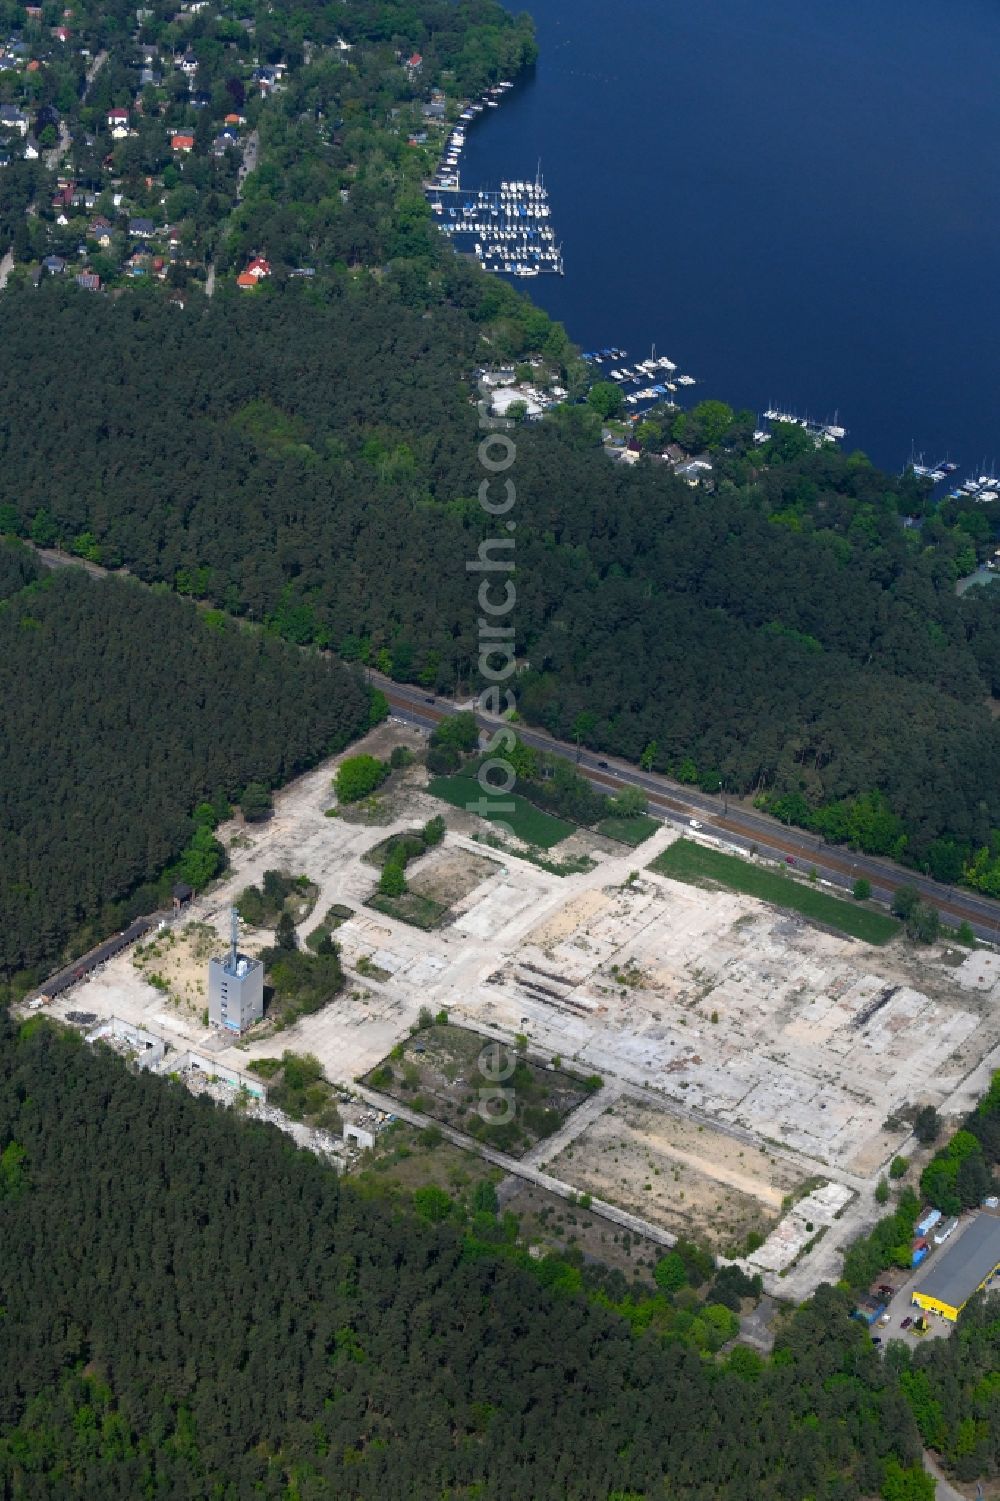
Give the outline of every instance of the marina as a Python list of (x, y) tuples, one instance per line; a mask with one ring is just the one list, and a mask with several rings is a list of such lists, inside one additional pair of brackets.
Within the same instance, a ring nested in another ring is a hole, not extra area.
[[(764, 413), (764, 421), (771, 424), (776, 423), (797, 426), (804, 430), (818, 446), (823, 444), (840, 442), (846, 435), (847, 429), (838, 423), (836, 412), (833, 422), (821, 423), (771, 405)], [(768, 429), (762, 428), (755, 432), (755, 440), (760, 443), (767, 441), (771, 434)]]
[(925, 464), (923, 453), (917, 454), (911, 445), (911, 452), (906, 468), (912, 471), (916, 476), (928, 479), (935, 485), (942, 483), (958, 470), (958, 465), (948, 459), (942, 460), (932, 465)]
[(628, 351), (623, 348), (613, 347), (584, 353), (582, 357), (602, 377), (614, 382), (623, 390), (625, 404), (633, 408), (653, 404), (676, 405), (674, 398), (679, 388), (691, 387), (697, 384), (696, 378), (686, 374), (677, 375), (678, 365), (668, 357), (657, 357), (654, 344), (650, 356), (631, 365), (627, 363)]
[(971, 498), (982, 504), (991, 504), (1000, 500), (1000, 480), (993, 474), (982, 474), (977, 477), (970, 477), (959, 487), (950, 493), (950, 498), (957, 499), (966, 499)]
[(534, 277), (546, 273), (564, 275), (562, 250), (551, 224), (551, 208), (539, 165), (534, 180), (502, 180), (498, 189), (463, 189), (460, 174), (461, 155), (466, 143), (466, 128), (487, 109), (497, 108), (505, 92), (514, 86), (506, 80), (489, 89), (481, 99), (466, 104), (449, 135), (436, 172), (427, 189), (428, 200), (439, 227), (460, 253), (472, 255), (487, 271), (521, 277)]

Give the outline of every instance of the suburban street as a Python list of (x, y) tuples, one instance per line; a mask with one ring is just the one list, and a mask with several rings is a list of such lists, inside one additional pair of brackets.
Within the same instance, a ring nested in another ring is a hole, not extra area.
[(241, 164), (238, 170), (237, 200), (241, 200), (246, 177), (257, 169), (259, 141), (257, 130), (250, 133), (245, 142)]

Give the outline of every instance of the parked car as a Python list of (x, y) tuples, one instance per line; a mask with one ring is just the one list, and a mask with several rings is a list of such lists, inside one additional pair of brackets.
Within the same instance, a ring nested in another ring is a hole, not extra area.
[(702, 823), (694, 818), (689, 821), (689, 826), (693, 829), (698, 830), (702, 828)]
[(881, 1337), (877, 1336), (873, 1336), (871, 1342), (875, 1346), (877, 1347), (881, 1345), (882, 1341)]
[(784, 862), (790, 865), (795, 865), (796, 862), (794, 857), (786, 856)]
[(900, 1328), (904, 1330), (910, 1327), (913, 1321), (911, 1316), (907, 1316), (901, 1321)]

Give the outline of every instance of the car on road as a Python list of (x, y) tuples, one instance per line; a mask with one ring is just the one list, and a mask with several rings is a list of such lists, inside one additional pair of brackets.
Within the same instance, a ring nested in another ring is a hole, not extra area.
[(606, 769), (608, 768), (608, 762), (605, 760), (599, 760), (597, 763), (598, 767)]
[(871, 1342), (874, 1346), (879, 1347), (882, 1343), (882, 1339), (878, 1336), (873, 1336)]
[(689, 820), (689, 826), (693, 829), (698, 830), (702, 828), (702, 823), (697, 820), (693, 818)]
[(428, 696), (424, 698), (424, 702), (428, 704), (435, 704), (436, 700), (432, 697)]
[(795, 865), (796, 862), (794, 857), (786, 856), (785, 859), (785, 863), (791, 865)]
[(913, 1321), (911, 1316), (907, 1316), (901, 1321), (900, 1328), (904, 1330), (910, 1327)]

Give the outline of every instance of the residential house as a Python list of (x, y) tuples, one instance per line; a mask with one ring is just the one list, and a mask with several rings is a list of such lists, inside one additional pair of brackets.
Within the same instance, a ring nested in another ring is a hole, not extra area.
[(252, 74), (252, 81), (257, 84), (262, 97), (266, 97), (279, 82), (279, 77), (274, 67), (257, 67)]
[(227, 127), (233, 127), (237, 129), (246, 123), (245, 117), (241, 114), (237, 113), (230, 113), (225, 116), (224, 125)]
[(675, 473), (693, 488), (710, 481), (713, 469), (712, 461), (706, 455), (700, 455), (676, 466)]
[(124, 108), (111, 108), (107, 114), (107, 124), (113, 131), (119, 127), (124, 127), (127, 129), (129, 118), (128, 110)]
[(64, 44), (70, 40), (70, 31), (64, 26), (60, 25), (52, 28), (51, 33), (54, 38)]
[(51, 274), (60, 274), (65, 270), (66, 262), (64, 258), (58, 255), (53, 254), (44, 258), (42, 262), (43, 268)]
[(405, 65), (406, 70), (411, 79), (419, 73), (422, 68), (423, 60), (421, 54), (414, 52), (409, 58)]
[(178, 133), (171, 136), (171, 149), (176, 152), (189, 153), (194, 149), (195, 139), (193, 135), (184, 133)]
[(39, 143), (32, 135), (28, 135), (25, 139), (23, 153), (24, 160), (38, 160), (42, 153), (42, 149)]
[(255, 257), (237, 278), (237, 286), (243, 289), (249, 289), (257, 286), (259, 282), (271, 276), (271, 268), (269, 262), (262, 257)]
[(145, 240), (152, 238), (156, 231), (153, 221), (146, 217), (129, 218), (129, 234), (134, 238)]
[(100, 290), (101, 283), (100, 278), (97, 274), (90, 271), (84, 271), (76, 275), (75, 279), (78, 286), (85, 290), (96, 292)]
[(27, 135), (29, 123), (28, 118), (22, 111), (12, 105), (0, 105), (0, 131), (17, 131), (22, 137)]

